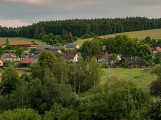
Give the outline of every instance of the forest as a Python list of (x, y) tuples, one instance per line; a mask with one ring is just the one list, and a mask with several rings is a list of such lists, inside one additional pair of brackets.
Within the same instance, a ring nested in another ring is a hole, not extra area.
[[(59, 43), (64, 42), (60, 40), (65, 40), (65, 42), (69, 43), (77, 39), (77, 37), (86, 38), (92, 37), (96, 35), (98, 35), (97, 36), (123, 32), (136, 31), (152, 29), (161, 28), (161, 18), (155, 19), (151, 19), (144, 17), (127, 17), (125, 18), (114, 18), (90, 19), (78, 19), (66, 20), (46, 21), (41, 21), (38, 23), (33, 23), (32, 25), (15, 28), (0, 27), (0, 37), (22, 37), (38, 39), (42, 40), (50, 44), (54, 44), (58, 42)], [(43, 39), (43, 37), (51, 33), (55, 36), (50, 39)], [(51, 40), (56, 40), (54, 41), (50, 42), (52, 41)]]

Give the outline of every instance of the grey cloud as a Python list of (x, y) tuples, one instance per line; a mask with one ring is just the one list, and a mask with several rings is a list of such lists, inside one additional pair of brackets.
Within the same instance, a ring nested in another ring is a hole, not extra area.
[(4, 1), (0, 0), (0, 19), (19, 19), (25, 22), (30, 22), (35, 23), (40, 21), (66, 19), (73, 19), (77, 18), (79, 19), (83, 19), (88, 18), (86, 19), (95, 18), (103, 18), (101, 17), (108, 18), (122, 17), (131, 16), (145, 16), (151, 18), (157, 18), (161, 17), (160, 13), (157, 11), (161, 11), (161, 1), (159, 0), (98, 0), (49, 0), (45, 0), (45, 3), (35, 4), (36, 3), (32, 4), (31, 3), (24, 0), (21, 2), (16, 2)]

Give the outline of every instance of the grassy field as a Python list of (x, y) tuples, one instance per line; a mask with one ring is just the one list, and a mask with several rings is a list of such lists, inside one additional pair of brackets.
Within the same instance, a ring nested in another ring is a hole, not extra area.
[[(32, 40), (34, 40), (37, 44), (42, 45), (42, 44), (46, 44), (46, 43), (41, 41), (41, 40), (32, 39), (20, 37), (9, 37), (8, 39), (10, 44), (19, 43), (31, 43)], [(6, 41), (7, 37), (0, 37), (0, 44), (4, 44)]]
[[(158, 77), (154, 74), (151, 74), (149, 73), (152, 68), (147, 68), (149, 69), (143, 68), (130, 68), (132, 69), (126, 68), (127, 69), (121, 68), (111, 68), (110, 71), (110, 77), (115, 77), (119, 79), (120, 80), (125, 80), (130, 81), (136, 84), (138, 86), (136, 87), (142, 88), (146, 91), (149, 91), (149, 86), (151, 83), (151, 82), (156, 80), (157, 78)], [(108, 80), (107, 77), (108, 79), (108, 73), (109, 69), (107, 68), (101, 68), (103, 71), (104, 72), (100, 82), (100, 85), (104, 85)], [(90, 95), (90, 91), (87, 91), (82, 93), (79, 96), (82, 98), (88, 95)], [(149, 71), (146, 71), (147, 70)]]
[[(153, 39), (161, 39), (161, 29), (153, 29), (151, 30), (147, 30), (139, 31), (129, 32), (119, 33), (106, 35), (100, 36), (98, 37), (102, 38), (115, 37), (116, 35), (120, 35), (123, 34), (127, 35), (131, 38), (134, 38), (143, 39), (147, 36), (150, 36), (152, 40)], [(78, 38), (78, 40), (73, 42), (74, 43), (81, 45), (82, 45), (83, 42), (88, 40), (92, 40), (94, 38), (82, 39)]]
[[(131, 81), (137, 85), (138, 87), (148, 90), (149, 88), (150, 83), (155, 80), (156, 80), (157, 76), (155, 74), (151, 74), (149, 73), (151, 69), (150, 67), (149, 69), (143, 68), (130, 68), (132, 69), (126, 68), (127, 69), (119, 68), (113, 68), (111, 69), (110, 70), (111, 76), (115, 76), (119, 79), (127, 80)], [(103, 75), (101, 80), (101, 84), (104, 84), (107, 80), (108, 74), (108, 70), (109, 72), (108, 68), (102, 68), (103, 72), (104, 70), (104, 75)], [(146, 71), (147, 70), (149, 71)]]

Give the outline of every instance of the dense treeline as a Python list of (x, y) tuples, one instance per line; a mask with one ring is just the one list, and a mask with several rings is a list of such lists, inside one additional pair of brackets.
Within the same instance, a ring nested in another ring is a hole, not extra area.
[(97, 35), (104, 35), (108, 34), (125, 32), (134, 31), (145, 30), (152, 29), (161, 28), (161, 19), (149, 19), (145, 17), (127, 17), (125, 18), (117, 18), (111, 19), (113, 18), (92, 19), (78, 19), (66, 20), (46, 21), (42, 21), (38, 23), (30, 25), (31, 26), (24, 26), (17, 28), (12, 28), (0, 27), (0, 37), (6, 37), (6, 36), (10, 37), (14, 37), (18, 36), (30, 38), (38, 38), (38, 36), (41, 32), (42, 33), (45, 35), (51, 33), (53, 33), (53, 35), (61, 35), (63, 38), (66, 34), (70, 34), (73, 36), (80, 37), (83, 35), (88, 34), (92, 36), (93, 36), (93, 33)]
[(152, 56), (152, 53), (149, 45), (145, 43), (146, 39), (142, 41), (139, 42), (135, 39), (128, 39), (130, 38), (126, 35), (116, 35), (118, 36), (105, 39), (101, 40), (103, 41), (103, 45), (107, 46), (106, 47), (106, 50), (104, 51), (106, 51), (111, 54), (111, 53), (115, 53), (120, 54), (125, 57), (129, 57), (138, 56), (145, 59), (149, 56)]

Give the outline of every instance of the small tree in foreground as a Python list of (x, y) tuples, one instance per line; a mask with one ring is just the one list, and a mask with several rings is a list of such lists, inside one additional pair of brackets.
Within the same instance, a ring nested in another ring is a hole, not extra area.
[(13, 90), (17, 89), (16, 88), (16, 85), (19, 80), (19, 76), (18, 72), (15, 67), (12, 66), (7, 68), (3, 71), (1, 78), (1, 84), (0, 88), (1, 86), (1, 91), (3, 95), (8, 94)]
[(3, 120), (41, 120), (42, 119), (40, 115), (35, 111), (31, 109), (22, 109), (18, 108), (16, 109), (12, 110), (14, 111), (9, 110), (4, 112), (5, 113), (0, 114), (0, 119)]
[(71, 106), (67, 108), (63, 108), (61, 104), (60, 105), (58, 104), (54, 104), (50, 110), (51, 111), (46, 111), (44, 116), (43, 119), (44, 120), (79, 120), (79, 116), (78, 111), (73, 108), (73, 106)]

